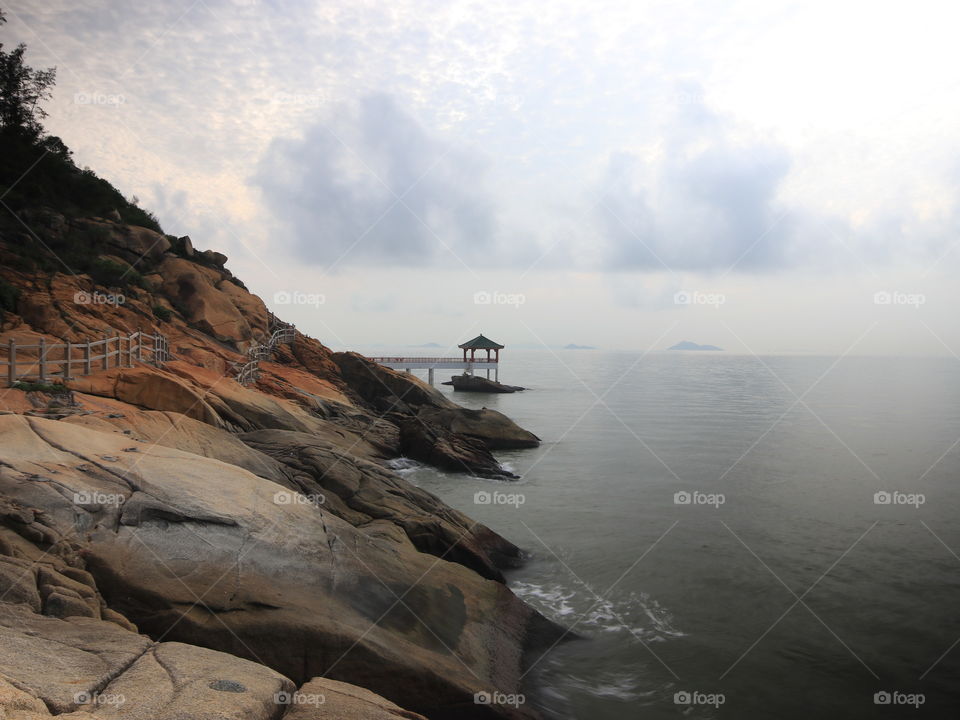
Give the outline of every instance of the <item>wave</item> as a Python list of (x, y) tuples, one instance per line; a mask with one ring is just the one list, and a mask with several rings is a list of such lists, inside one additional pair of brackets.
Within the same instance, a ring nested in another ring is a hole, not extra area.
[(672, 625), (672, 614), (646, 593), (633, 593), (616, 598), (598, 598), (586, 588), (572, 588), (555, 583), (515, 582), (509, 586), (516, 595), (552, 619), (582, 634), (599, 633), (625, 633), (642, 642), (662, 642), (670, 638), (683, 637), (684, 633)]
[(415, 472), (425, 467), (422, 463), (407, 457), (399, 457), (391, 459), (386, 462), (386, 466), (401, 476), (405, 476)]

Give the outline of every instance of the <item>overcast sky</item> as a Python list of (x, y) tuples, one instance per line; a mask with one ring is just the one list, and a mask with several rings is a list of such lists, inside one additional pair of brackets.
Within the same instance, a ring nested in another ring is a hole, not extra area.
[(663, 348), (684, 338), (747, 353), (960, 354), (960, 195), (960, 47), (955, 38), (960, 13), (952, 2), (545, 2), (316, 2), (305, 0), (190, 0), (155, 3), (0, 0), (10, 22), (0, 31), (4, 43), (27, 42), (33, 66), (57, 65), (58, 80), (47, 126), (75, 151), (75, 157), (156, 212), (166, 231), (229, 254), (229, 267), (276, 312), (333, 347), (461, 342), (480, 331), (509, 346), (578, 343), (614, 349)]

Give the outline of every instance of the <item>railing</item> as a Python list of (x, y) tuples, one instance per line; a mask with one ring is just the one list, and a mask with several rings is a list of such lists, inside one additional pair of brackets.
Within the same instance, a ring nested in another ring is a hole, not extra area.
[(248, 361), (239, 367), (236, 378), (241, 385), (246, 385), (256, 381), (259, 377), (259, 363), (271, 357), (275, 348), (280, 344), (292, 344), (296, 336), (295, 325), (278, 320), (272, 313), (268, 313), (268, 328), (275, 328), (268, 342), (264, 344), (255, 343), (247, 350)]
[[(42, 336), (36, 344), (17, 343), (16, 338), (10, 338), (5, 348), (0, 345), (0, 352), (6, 350), (6, 360), (0, 360), (0, 367), (6, 367), (5, 373), (9, 387), (19, 380), (36, 378), (37, 382), (43, 383), (55, 378), (66, 380), (73, 379), (75, 369), (79, 370), (78, 375), (90, 375), (96, 370), (106, 370), (113, 366), (133, 367), (134, 361), (150, 362), (159, 367), (170, 358), (169, 347), (166, 337), (160, 334), (147, 334), (139, 330), (127, 336), (116, 335), (110, 338), (106, 333), (102, 339), (85, 343), (48, 343)], [(24, 365), (27, 369), (20, 371)]]
[(473, 358), (451, 357), (423, 357), (413, 356), (411, 357), (371, 357), (365, 358), (371, 361), (382, 364), (401, 364), (406, 362), (415, 363), (457, 363), (461, 364), (466, 363), (497, 363), (498, 359), (494, 357)]

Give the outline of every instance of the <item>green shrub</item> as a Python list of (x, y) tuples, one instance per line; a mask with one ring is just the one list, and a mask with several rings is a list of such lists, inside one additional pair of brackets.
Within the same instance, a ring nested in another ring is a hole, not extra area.
[(0, 317), (3, 311), (16, 312), (17, 306), (20, 294), (20, 289), (11, 285), (3, 279), (0, 279)]
[(98, 258), (91, 262), (87, 270), (96, 284), (108, 287), (128, 288), (135, 286), (143, 288), (147, 287), (143, 278), (136, 270), (107, 259)]
[(154, 305), (152, 308), (153, 314), (160, 320), (164, 322), (169, 322), (171, 319), (173, 314), (171, 310), (161, 305)]
[(58, 383), (45, 383), (35, 382), (17, 381), (12, 386), (13, 389), (17, 389), (26, 392), (41, 392), (55, 394), (64, 394), (70, 391), (62, 384)]

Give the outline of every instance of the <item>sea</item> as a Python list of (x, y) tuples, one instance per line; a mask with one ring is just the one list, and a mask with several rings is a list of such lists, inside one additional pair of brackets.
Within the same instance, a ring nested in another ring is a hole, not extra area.
[(571, 632), (561, 643), (532, 656), (522, 699), (548, 718), (779, 718), (960, 717), (960, 360), (949, 358), (755, 356), (710, 352), (507, 351), (502, 352), (501, 381), (528, 388), (515, 394), (480, 395), (441, 389), (464, 407), (498, 409), (543, 439), (540, 448), (497, 453), (498, 459), (520, 479), (503, 483), (401, 462), (403, 476), (523, 547), (527, 560), (507, 577), (512, 591)]

